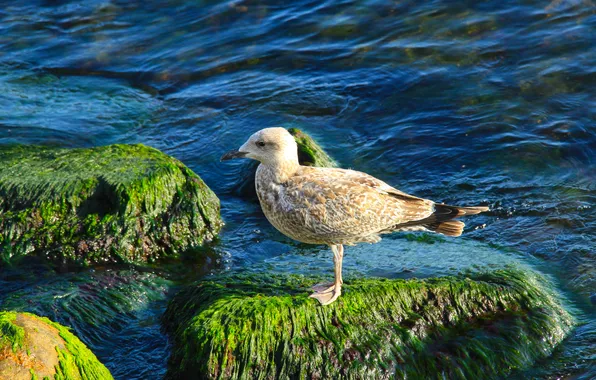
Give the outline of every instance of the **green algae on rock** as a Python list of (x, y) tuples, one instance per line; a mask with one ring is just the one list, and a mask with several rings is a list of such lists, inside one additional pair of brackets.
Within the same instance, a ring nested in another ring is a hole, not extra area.
[(114, 145), (85, 149), (70, 149), (35, 146), (12, 146), (0, 148), (0, 264), (31, 253), (44, 254), (53, 260), (83, 264), (102, 262), (148, 262), (166, 255), (172, 255), (211, 240), (220, 229), (219, 200), (200, 178), (179, 161), (153, 148), (138, 144), (134, 145)]
[(295, 128), (291, 128), (287, 130), (294, 138), (298, 146), (298, 153), (300, 165), (320, 167), (336, 167), (337, 165), (333, 159), (308, 135), (299, 129)]
[(558, 299), (537, 274), (513, 269), (503, 269), (474, 275), (417, 280), (359, 279), (345, 283), (345, 292), (337, 302), (323, 308), (308, 296), (311, 287), (317, 280), (294, 276), (249, 275), (217, 277), (186, 288), (173, 298), (163, 318), (164, 327), (173, 337), (174, 346), (169, 365), (168, 378), (430, 378), (490, 378), (528, 367), (537, 360), (548, 356), (573, 327), (574, 319), (561, 305)]
[[(305, 166), (326, 167), (337, 167), (335, 161), (316, 143), (314, 139), (304, 132), (297, 128), (289, 128), (288, 131), (294, 138), (298, 146), (298, 156), (300, 164)], [(235, 194), (256, 198), (255, 181), (256, 170), (259, 163), (253, 160), (249, 160), (243, 165), (239, 174), (239, 180), (234, 183), (233, 188)]]
[(151, 272), (141, 272), (131, 269), (123, 270), (92, 270), (75, 273), (62, 274), (23, 289), (14, 291), (0, 299), (1, 307), (14, 311), (26, 311), (47, 316), (57, 321), (69, 321), (69, 324), (79, 337), (85, 338), (85, 330), (90, 336), (86, 340), (91, 347), (93, 343), (93, 336), (104, 337), (117, 334), (123, 327), (125, 318), (134, 319), (139, 311), (147, 309), (150, 303), (165, 301), (169, 287), (174, 283)]
[(0, 378), (15, 380), (46, 379), (66, 380), (85, 379), (109, 380), (113, 378), (108, 370), (84, 344), (65, 327), (46, 318), (27, 313), (19, 313), (4, 311), (0, 313)]
[[(18, 312), (24, 311), (45, 316), (56, 322), (68, 325), (73, 333), (91, 349), (111, 372), (115, 378), (128, 379), (133, 373), (138, 378), (164, 378), (169, 350), (166, 336), (160, 329), (160, 317), (163, 313), (168, 298), (168, 293), (174, 282), (159, 275), (140, 268), (120, 269), (93, 268), (88, 270), (58, 274), (38, 272), (32, 275), (40, 279), (17, 289), (0, 294), (0, 304), (3, 309)], [(13, 272), (7, 276), (19, 276), (19, 270), (30, 269), (30, 265), (20, 265), (2, 270)], [(142, 368), (135, 368), (135, 363), (148, 363)], [(0, 278), (0, 289), (3, 282)]]

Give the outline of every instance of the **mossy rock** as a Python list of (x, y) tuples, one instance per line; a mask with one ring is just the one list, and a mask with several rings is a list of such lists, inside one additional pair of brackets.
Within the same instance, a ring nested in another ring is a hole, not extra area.
[[(298, 146), (298, 155), (300, 164), (305, 166), (326, 167), (338, 167), (335, 162), (309, 135), (297, 128), (289, 128), (288, 131), (294, 138)], [(259, 164), (257, 161), (251, 160), (245, 163), (242, 167), (240, 179), (233, 185), (233, 190), (235, 194), (256, 199), (255, 178), (256, 171)]]
[(69, 263), (89, 264), (100, 262), (149, 262), (167, 255), (174, 255), (212, 239), (221, 227), (219, 200), (199, 177), (179, 161), (157, 150), (140, 144), (132, 145), (114, 145), (85, 149), (70, 149), (35, 146), (5, 146), (0, 149), (0, 264), (28, 254), (43, 254), (53, 260)]
[(311, 137), (299, 129), (295, 128), (289, 128), (288, 131), (294, 138), (298, 146), (298, 153), (300, 165), (320, 167), (336, 167), (337, 165), (335, 162)]
[(574, 320), (562, 307), (558, 299), (544, 284), (546, 279), (513, 268), (474, 275), (417, 280), (360, 279), (346, 282), (342, 296), (330, 306), (321, 306), (307, 295), (315, 279), (292, 276), (249, 275), (220, 277), (200, 282), (181, 291), (171, 302), (163, 318), (163, 323), (173, 339), (173, 352), (170, 359), (168, 377), (174, 379), (197, 378), (423, 378), (489, 378), (505, 375), (513, 370), (526, 368), (539, 359), (547, 356), (572, 328)]
[[(16, 290), (0, 292), (0, 308), (17, 312), (27, 312), (45, 316), (58, 323), (69, 326), (72, 332), (88, 346), (117, 379), (144, 378), (162, 379), (166, 372), (166, 365), (169, 352), (167, 337), (160, 329), (160, 318), (167, 303), (169, 291), (174, 286), (174, 282), (159, 274), (150, 272), (145, 269), (109, 269), (97, 268), (70, 273), (44, 273), (36, 270), (31, 276), (39, 279), (25, 282), (19, 281), (24, 275), (19, 275), (19, 271), (29, 270), (30, 266), (21, 265), (0, 271), (0, 288), (2, 288), (2, 276), (10, 271), (6, 276), (14, 281)], [(135, 363), (144, 363), (141, 367), (130, 364), (133, 357)]]
[(22, 380), (41, 379), (71, 380), (80, 379), (90, 379), (106, 380), (113, 378), (108, 370), (84, 344), (65, 327), (46, 318), (27, 313), (4, 312), (0, 312), (0, 379)]

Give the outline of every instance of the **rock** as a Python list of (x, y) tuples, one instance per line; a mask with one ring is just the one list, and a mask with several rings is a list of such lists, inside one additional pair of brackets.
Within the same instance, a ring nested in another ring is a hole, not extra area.
[(27, 313), (4, 312), (0, 312), (0, 379), (23, 380), (52, 378), (59, 379), (92, 379), (105, 380), (114, 378), (107, 369), (84, 344), (65, 327), (46, 318)]
[[(17, 290), (0, 293), (0, 303), (3, 309), (19, 312), (27, 312), (45, 316), (56, 322), (69, 326), (72, 332), (85, 343), (111, 372), (114, 377), (120, 379), (141, 378), (163, 378), (166, 372), (166, 365), (169, 352), (167, 337), (160, 329), (160, 318), (166, 306), (170, 289), (175, 285), (172, 281), (157, 274), (132, 268), (128, 269), (93, 269), (61, 274), (37, 271), (29, 281), (17, 281), (18, 269), (30, 267), (22, 265), (10, 268), (10, 277)], [(0, 274), (0, 288), (2, 283), (4, 269)], [(140, 367), (132, 363), (144, 363)]]
[(307, 134), (296, 128), (290, 128), (288, 130), (295, 140), (298, 146), (298, 153), (300, 165), (320, 167), (338, 167), (334, 160), (329, 157), (323, 149)]
[[(307, 134), (296, 128), (287, 129), (294, 137), (298, 145), (298, 149), (299, 161), (301, 165), (321, 167), (338, 167), (333, 159), (325, 153), (325, 151)], [(255, 180), (255, 174), (259, 163), (253, 160), (247, 160), (241, 167), (238, 173), (238, 180), (232, 185), (232, 191), (235, 195), (256, 199)]]
[(168, 378), (340, 378), (487, 378), (505, 375), (516, 369), (522, 369), (547, 356), (572, 328), (574, 321), (547, 286), (545, 279), (536, 274), (515, 269), (504, 269), (484, 273), (419, 280), (362, 279), (346, 282), (341, 298), (330, 306), (320, 307), (316, 301), (307, 297), (315, 280), (296, 276), (247, 275), (218, 277), (200, 282), (181, 291), (171, 302), (162, 320), (167, 331), (173, 338), (173, 351), (169, 363)]
[(31, 254), (45, 255), (52, 260), (68, 263), (89, 264), (101, 262), (150, 262), (167, 255), (175, 255), (212, 239), (220, 229), (219, 200), (198, 176), (177, 160), (157, 150), (140, 144), (132, 145), (114, 145), (85, 149), (69, 149), (35, 146), (0, 147), (0, 264)]

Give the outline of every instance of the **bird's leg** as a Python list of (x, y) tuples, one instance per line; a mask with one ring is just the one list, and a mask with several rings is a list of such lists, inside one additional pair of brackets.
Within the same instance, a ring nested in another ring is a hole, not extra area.
[[(311, 287), (311, 289), (315, 291), (315, 293), (328, 293), (333, 291), (335, 287), (335, 282), (322, 282), (324, 283), (319, 283)], [(336, 249), (337, 245), (331, 245), (330, 248), (331, 248), (333, 253), (334, 253), (334, 264), (336, 263), (337, 257)]]
[(338, 244), (340, 245), (337, 245), (339, 254), (339, 280), (340, 284), (343, 284), (342, 273), (343, 262), (343, 258), (344, 248), (342, 244)]
[(337, 299), (341, 294), (341, 290), (342, 280), (341, 276), (343, 256), (343, 245), (332, 245), (331, 248), (334, 254), (334, 264), (335, 280), (333, 284), (319, 284), (314, 287), (315, 292), (309, 296), (316, 299), (323, 305), (328, 305)]
[[(340, 268), (339, 273), (339, 283), (343, 284), (342, 274), (343, 260), (343, 254), (344, 250), (343, 245), (339, 244), (337, 245), (331, 246), (332, 250), (334, 253), (334, 264), (336, 259), (336, 253), (333, 248), (336, 247), (338, 252), (339, 268)], [(324, 293), (331, 292), (335, 287), (335, 282), (330, 282), (326, 283), (320, 283), (313, 286), (310, 288), (317, 293)]]

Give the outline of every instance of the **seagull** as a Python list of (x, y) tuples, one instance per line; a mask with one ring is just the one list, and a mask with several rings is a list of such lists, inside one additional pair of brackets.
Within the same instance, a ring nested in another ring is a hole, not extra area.
[(368, 174), (354, 170), (303, 166), (299, 164), (297, 145), (292, 135), (284, 128), (266, 128), (255, 133), (237, 150), (230, 151), (221, 157), (221, 161), (239, 158), (249, 158), (260, 162), (255, 177), (256, 190), (263, 213), (271, 224), (284, 235), (303, 243), (328, 245), (332, 249), (335, 275), (334, 282), (313, 285), (314, 294), (309, 295), (324, 305), (332, 304), (341, 294), (344, 245), (354, 245), (358, 243), (378, 243), (382, 235), (399, 231), (427, 231), (450, 236), (460, 236), (465, 224), (453, 218), (488, 211), (488, 207), (461, 207), (442, 204), (407, 194)]

